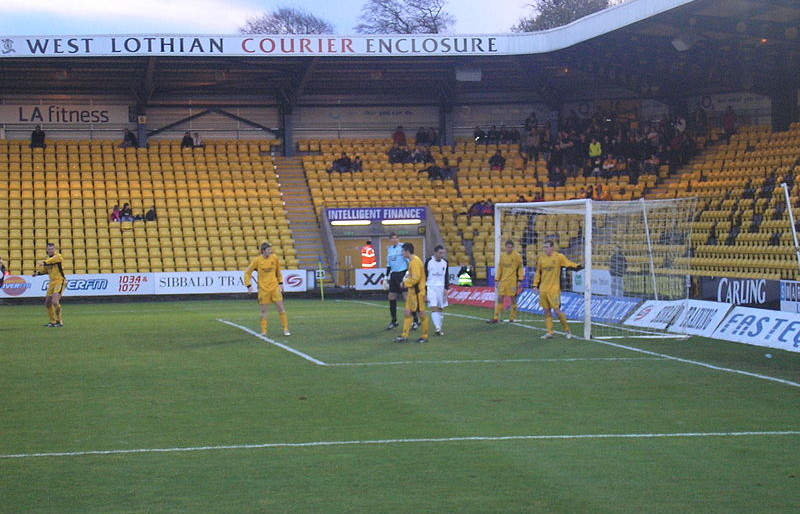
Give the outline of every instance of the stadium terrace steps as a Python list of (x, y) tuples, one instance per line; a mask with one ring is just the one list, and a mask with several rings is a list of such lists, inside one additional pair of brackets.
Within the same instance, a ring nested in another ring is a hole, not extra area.
[(285, 208), (295, 243), (295, 248), (297, 252), (297, 260), (300, 267), (309, 269), (317, 267), (321, 259), (325, 269), (329, 267), (327, 257), (321, 243), (322, 236), (303, 168), (301, 158), (275, 158), (275, 163), (285, 204)]

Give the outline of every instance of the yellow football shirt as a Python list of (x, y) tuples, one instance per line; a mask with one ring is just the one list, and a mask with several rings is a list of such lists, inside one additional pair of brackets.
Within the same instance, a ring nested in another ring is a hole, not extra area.
[(522, 257), (517, 251), (513, 251), (509, 254), (503, 252), (500, 257), (495, 280), (498, 282), (510, 282), (510, 283), (522, 281), (524, 277), (524, 270), (522, 264)]
[(51, 283), (63, 281), (65, 280), (65, 275), (63, 269), (63, 257), (61, 253), (56, 253), (44, 261), (45, 266), (44, 267), (49, 277)]
[(260, 294), (272, 292), (282, 284), (281, 263), (277, 255), (272, 254), (268, 257), (258, 256), (253, 259), (244, 274), (244, 283), (248, 288), (251, 284), (253, 271), (258, 272), (258, 290)]
[(533, 283), (533, 287), (537, 287), (544, 292), (560, 292), (560, 281), (561, 269), (564, 267), (577, 267), (578, 265), (559, 253), (554, 251), (550, 256), (543, 254), (538, 257)]
[(424, 272), (424, 266), (422, 261), (417, 255), (412, 255), (412, 256), (408, 263), (408, 269), (406, 277), (403, 282), (403, 286), (407, 288), (411, 292), (417, 293), (426, 291), (426, 280)]

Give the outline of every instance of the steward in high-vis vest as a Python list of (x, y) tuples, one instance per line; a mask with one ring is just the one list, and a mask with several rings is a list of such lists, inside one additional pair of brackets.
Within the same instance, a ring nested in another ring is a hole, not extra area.
[(471, 287), (473, 285), (473, 281), (470, 268), (467, 266), (463, 266), (459, 271), (457, 279), (457, 286)]
[(361, 249), (361, 268), (366, 268), (371, 269), (377, 267), (377, 263), (375, 251), (369, 239)]

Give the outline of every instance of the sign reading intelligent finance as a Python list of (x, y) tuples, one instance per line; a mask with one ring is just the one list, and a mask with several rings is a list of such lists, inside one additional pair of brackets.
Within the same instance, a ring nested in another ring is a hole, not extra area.
[(329, 222), (367, 221), (402, 220), (426, 220), (426, 209), (423, 207), (379, 207), (377, 208), (328, 208), (326, 212)]

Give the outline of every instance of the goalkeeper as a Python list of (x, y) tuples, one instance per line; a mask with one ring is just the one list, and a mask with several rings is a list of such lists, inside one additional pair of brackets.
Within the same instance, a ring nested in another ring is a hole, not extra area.
[(558, 316), (567, 339), (572, 337), (566, 317), (561, 310), (561, 294), (560, 277), (562, 267), (578, 271), (584, 268), (566, 257), (554, 249), (554, 244), (552, 240), (546, 240), (543, 244), (544, 253), (538, 257), (533, 282), (533, 291), (539, 294), (539, 302), (544, 312), (545, 323), (547, 331), (541, 338), (548, 339), (554, 337), (552, 312)]

